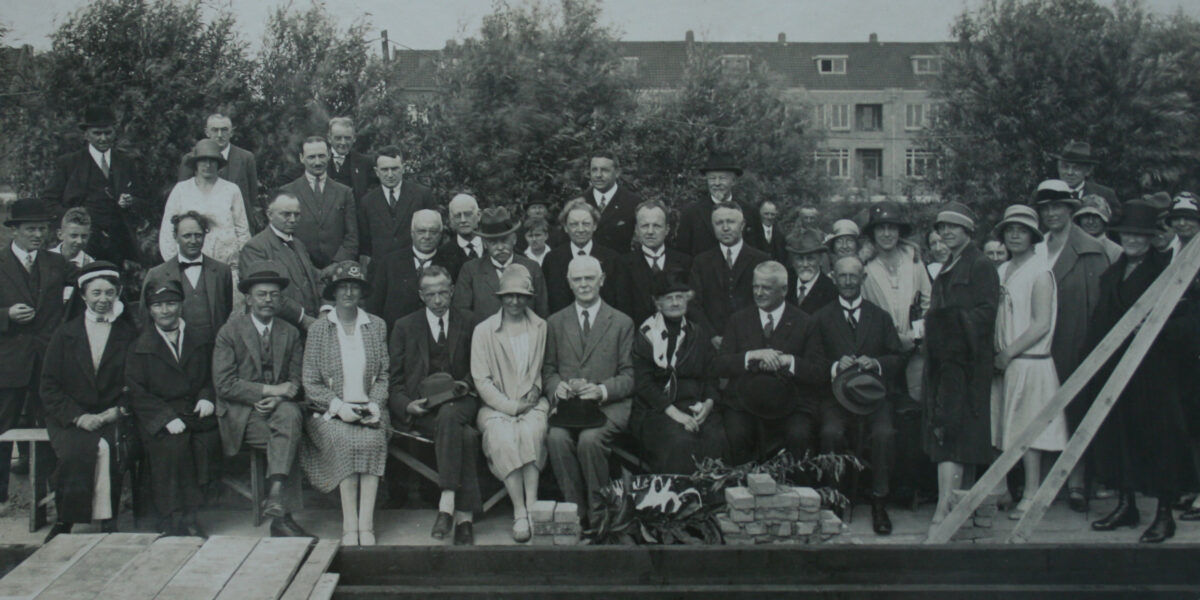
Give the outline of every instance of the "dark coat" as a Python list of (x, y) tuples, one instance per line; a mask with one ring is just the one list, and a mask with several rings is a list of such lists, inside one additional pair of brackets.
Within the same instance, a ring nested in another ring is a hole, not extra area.
[(359, 253), (375, 260), (382, 258), (394, 251), (410, 247), (412, 243), (411, 228), (412, 217), (416, 211), (424, 209), (436, 209), (436, 203), (430, 189), (414, 181), (403, 181), (394, 208), (389, 207), (384, 190), (381, 186), (375, 186), (357, 202), (358, 216)]
[[(424, 306), (419, 296), (419, 273), (415, 264), (415, 255), (411, 246), (390, 253), (374, 263), (368, 271), (368, 281), (371, 286), (371, 293), (365, 300), (364, 306), (368, 313), (379, 316), (387, 325), (389, 331), (397, 320)], [(458, 269), (455, 255), (438, 250), (432, 259), (432, 264), (442, 266), (452, 273)]]
[[(456, 283), (459, 278), (459, 272), (463, 265), (477, 257), (470, 257), (457, 242), (457, 235), (449, 231), (447, 240), (443, 242), (439, 248), (438, 253), (446, 255), (451, 261), (455, 268), (450, 272)], [(534, 266), (540, 268), (536, 262), (532, 262)], [(515, 254), (521, 255), (521, 253), (515, 251)]]
[[(820, 334), (820, 343), (825, 365), (827, 369), (844, 356), (865, 356), (877, 359), (883, 371), (882, 376), (891, 394), (903, 389), (901, 383), (906, 356), (889, 313), (863, 298), (860, 306), (859, 321), (855, 330), (851, 331), (841, 304), (837, 301), (830, 303), (811, 316)], [(827, 398), (832, 397), (832, 389), (827, 394)]]
[(796, 304), (807, 314), (812, 315), (837, 299), (838, 293), (836, 286), (828, 275), (824, 273), (819, 273), (813, 286), (803, 300), (799, 300), (797, 287), (794, 277), (789, 273), (789, 301)]
[[(642, 201), (641, 197), (632, 190), (626, 182), (618, 181), (616, 192), (602, 213), (594, 235), (595, 241), (621, 255), (630, 249), (636, 223), (636, 208)], [(590, 187), (582, 193), (587, 203), (600, 210), (596, 200), (596, 191)]]
[[(671, 246), (695, 258), (703, 252), (716, 247), (718, 243), (712, 225), (712, 213), (715, 206), (709, 193), (705, 191), (703, 197), (692, 202), (682, 209), (674, 240)], [(751, 203), (744, 198), (740, 192), (734, 192), (733, 198), (741, 207), (745, 220), (746, 231), (759, 227), (759, 218)]]
[(322, 185), (322, 196), (317, 198), (306, 177), (301, 176), (281, 188), (297, 196), (301, 205), (301, 216), (295, 235), (303, 240), (308, 249), (312, 262), (319, 270), (334, 262), (359, 259), (358, 222), (355, 198), (351, 189), (328, 176)]
[[(1100, 276), (1108, 266), (1108, 260), (1102, 244), (1087, 234), (1079, 227), (1072, 225), (1069, 230), (1067, 241), (1052, 269), (1056, 283), (1058, 302), (1051, 352), (1060, 381), (1065, 381), (1075, 370), (1084, 358), (1089, 325), (1100, 296)], [(1078, 410), (1078, 404), (1068, 405), (1068, 416), (1074, 429), (1083, 416)]]
[(770, 259), (768, 255), (744, 243), (731, 271), (721, 248), (715, 247), (694, 257), (691, 268), (690, 282), (695, 294), (694, 301), (699, 308), (701, 321), (715, 331), (721, 331), (731, 315), (745, 308), (754, 306), (752, 289), (753, 273), (756, 266)]
[(778, 222), (773, 226), (771, 241), (767, 242), (764, 228), (760, 222), (757, 227), (746, 229), (745, 236), (747, 243), (769, 254), (772, 259), (785, 265), (789, 264), (786, 248), (786, 237), (787, 233), (784, 227)]
[(796, 410), (815, 414), (829, 381), (829, 365), (825, 363), (821, 347), (820, 335), (815, 322), (793, 305), (786, 304), (781, 318), (769, 339), (765, 338), (757, 307), (752, 305), (735, 313), (726, 322), (721, 348), (713, 364), (716, 376), (730, 379), (723, 396), (726, 406), (736, 410), (745, 410), (736, 392), (736, 379), (747, 374), (745, 354), (752, 350), (771, 348), (795, 357), (795, 371), (792, 378), (800, 391), (796, 403)]
[[(44, 249), (38, 251), (34, 263), (35, 277), (31, 277), (14, 254), (10, 244), (0, 248), (0, 387), (21, 388), (31, 383), (31, 378), (36, 371), (52, 333), (64, 320), (63, 290), (75, 268), (60, 255)], [(22, 302), (35, 310), (35, 316), (31, 321), (21, 324), (9, 319), (9, 307)]]
[(343, 162), (342, 169), (338, 170), (331, 151), (327, 169), (329, 178), (351, 188), (353, 192), (353, 196), (356, 201), (364, 197), (371, 187), (380, 184), (374, 173), (375, 161), (371, 157), (352, 150)]
[[(226, 322), (233, 311), (233, 292), (232, 273), (230, 267), (224, 263), (202, 254), (201, 279), (206, 290), (207, 310), (212, 328), (206, 335), (211, 339), (215, 337), (217, 331)], [(146, 282), (155, 281), (164, 277), (183, 282), (185, 278), (179, 266), (179, 257), (177, 256), (150, 269), (143, 281), (142, 295), (138, 297), (144, 297)], [(188, 285), (184, 285), (185, 293), (185, 304), (196, 299), (187, 295)], [(148, 314), (143, 322), (150, 323)]]
[[(569, 264), (574, 257), (571, 244), (567, 243), (550, 250), (544, 258), (541, 267), (547, 287), (548, 309), (551, 315), (574, 302), (574, 295), (570, 288), (567, 276)], [(610, 284), (619, 257), (615, 251), (593, 240), (591, 255), (599, 260), (606, 280), (601, 290), (601, 297), (612, 306), (615, 302), (617, 291), (616, 286)]]
[[(230, 144), (227, 164), (218, 170), (218, 176), (237, 185), (242, 194), (245, 212), (252, 234), (260, 231), (266, 226), (265, 209), (259, 202), (258, 195), (259, 185), (255, 155), (251, 152), (235, 145)], [(183, 181), (194, 177), (194, 171), (186, 162), (187, 155), (185, 155), (179, 168), (178, 180)]]
[[(498, 313), (502, 305), (495, 293), (499, 288), (499, 275), (489, 257), (485, 256), (467, 262), (462, 266), (456, 279), (452, 304), (454, 308), (473, 314), (478, 323)], [(530, 307), (540, 318), (548, 316), (546, 291), (547, 285), (541, 270), (535, 261), (519, 255), (514, 255), (511, 262), (523, 265), (530, 273), (535, 295)]]
[(42, 192), (41, 199), (47, 208), (60, 214), (69, 208), (81, 206), (87, 209), (92, 221), (92, 236), (85, 251), (94, 258), (115, 261), (118, 265), (123, 259), (136, 260), (139, 256), (135, 243), (136, 219), (134, 211), (118, 207), (120, 195), (127, 193), (134, 197), (135, 203), (147, 201), (147, 195), (141, 184), (139, 167), (129, 155), (115, 148), (111, 152), (109, 176), (107, 180), (85, 145), (78, 150), (58, 157), (49, 180)]
[(319, 274), (312, 262), (307, 249), (303, 241), (294, 235), (290, 247), (269, 227), (254, 236), (243, 247), (239, 254), (239, 268), (242, 273), (252, 272), (252, 265), (266, 261), (272, 261), (282, 266), (290, 283), (282, 292), (281, 302), (277, 309), (277, 316), (286, 320), (294, 325), (300, 325), (301, 314), (315, 318), (320, 304)]
[[(613, 275), (613, 280), (606, 282), (605, 288), (611, 286), (614, 298), (613, 305), (619, 310), (630, 316), (636, 326), (640, 326), (645, 320), (657, 312), (653, 297), (653, 273), (645, 258), (641, 246), (619, 257)], [(691, 271), (692, 257), (667, 247), (664, 257), (664, 271), (669, 272), (674, 270)]]
[[(430, 354), (429, 345), (430, 331), (424, 306), (396, 321), (392, 329), (389, 346), (390, 359), (389, 390), (389, 406), (395, 422), (408, 421), (407, 405), (419, 397), (419, 385), (426, 376), (430, 375), (429, 358)], [(473, 380), (470, 375), (470, 354), (474, 317), (471, 313), (451, 308), (448, 314), (446, 340), (450, 368), (447, 372), (457, 381), (463, 381), (473, 388)]]

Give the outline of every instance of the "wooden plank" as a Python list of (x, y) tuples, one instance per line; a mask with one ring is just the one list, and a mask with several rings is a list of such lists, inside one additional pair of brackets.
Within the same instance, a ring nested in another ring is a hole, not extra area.
[(48, 475), (45, 457), (54, 455), (47, 442), (31, 441), (27, 443), (29, 459), (29, 479), (31, 503), (29, 517), (29, 529), (31, 533), (36, 532), (47, 524), (47, 504), (42, 500), (47, 496), (48, 488)]
[(89, 600), (97, 597), (101, 589), (108, 583), (129, 563), (148, 549), (159, 536), (155, 534), (115, 533), (106, 536), (73, 565), (64, 572), (36, 598), (42, 599), (65, 600)]
[(229, 580), (259, 542), (261, 538), (226, 536), (212, 536), (203, 545), (156, 596), (159, 600), (171, 600), (186, 598), (190, 600), (209, 600), (216, 598)]
[(2, 434), (0, 434), (0, 442), (49, 442), (47, 430), (43, 428), (17, 428), (15, 429), (10, 429)]
[(312, 540), (306, 537), (264, 538), (254, 549), (230, 579), (218, 596), (218, 600), (278, 600), (287, 588), (308, 553)]
[(340, 576), (336, 573), (324, 573), (321, 577), (309, 596), (307, 600), (331, 600), (335, 591)]
[(418, 460), (410, 454), (394, 446), (390, 446), (388, 450), (391, 455), (398, 460), (409, 467), (428, 480), (434, 483), (439, 483), (439, 476), (437, 472)]
[[(1159, 303), (1167, 298), (1166, 292), (1173, 291), (1173, 298), (1169, 304), (1172, 308), (1200, 266), (1200, 245), (1194, 238), (1171, 264), (1142, 295), (1063, 384), (1057, 392), (1016, 439), (1013, 446), (1001, 454), (984, 474), (941, 523), (931, 528), (925, 544), (938, 544), (947, 542), (1021, 458), (1045, 428), (1058, 417), (1068, 404), (1073, 401), (1108, 360)], [(1185, 270), (1189, 280), (1181, 285), (1177, 274)]]
[(98, 598), (119, 598), (123, 600), (152, 600), (198, 550), (205, 543), (201, 537), (160, 537), (150, 548), (133, 559), (110, 581), (99, 591)]
[(64, 534), (57, 536), (24, 561), (0, 581), (0, 600), (10, 600), (34, 598), (104, 538), (103, 534), (82, 534), (76, 535)]
[(340, 546), (338, 540), (320, 540), (312, 550), (298, 571), (282, 597), (283, 600), (304, 600), (308, 598), (321, 577), (326, 572), (333, 560)]

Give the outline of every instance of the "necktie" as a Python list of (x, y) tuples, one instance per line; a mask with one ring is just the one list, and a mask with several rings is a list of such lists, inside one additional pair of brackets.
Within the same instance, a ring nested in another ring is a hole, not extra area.
[(435, 339), (435, 343), (440, 345), (444, 343), (445, 339), (445, 317), (438, 318), (438, 327), (439, 325), (437, 336)]
[(468, 257), (472, 259), (479, 257), (475, 250), (473, 243), (467, 242), (464, 248)]
[(430, 263), (432, 259), (426, 258), (416, 257), (417, 265), (417, 270), (420, 271), (424, 270)]
[(387, 191), (387, 202), (390, 210), (395, 207), (395, 199), (393, 190), (389, 188)]
[(764, 327), (764, 338), (770, 338), (773, 333), (775, 326), (773, 319), (773, 315), (769, 313), (767, 315), (766, 323)]
[(590, 332), (590, 323), (589, 314), (587, 308), (581, 312), (581, 320), (582, 334), (585, 340)]
[(322, 178), (314, 178), (314, 184), (313, 188), (314, 190), (314, 194), (318, 196), (322, 195)]
[(726, 247), (725, 251), (727, 264), (732, 270), (734, 264), (734, 260), (731, 248)]
[(263, 329), (260, 339), (261, 342), (262, 368), (264, 375), (269, 380), (273, 380), (273, 358), (270, 340), (270, 326)]
[(806, 298), (809, 288), (810, 284), (806, 283), (801, 283), (799, 288), (798, 299), (802, 301), (802, 300)]
[(110, 166), (107, 159), (105, 154), (103, 152), (100, 156), (100, 168), (106, 179), (109, 178), (110, 172)]
[(24, 267), (26, 271), (32, 273), (34, 266), (34, 257), (31, 253), (27, 253), (24, 258), (22, 262)]
[(344, 161), (344, 157), (335, 157), (334, 159), (336, 167), (336, 169), (340, 172), (342, 169)]
[(847, 309), (843, 308), (847, 319), (847, 324), (852, 332), (856, 331), (858, 320), (855, 316), (855, 311), (858, 309)]
[(597, 205), (600, 213), (602, 213), (605, 209), (607, 205), (607, 197), (604, 195), (600, 195), (597, 199)]

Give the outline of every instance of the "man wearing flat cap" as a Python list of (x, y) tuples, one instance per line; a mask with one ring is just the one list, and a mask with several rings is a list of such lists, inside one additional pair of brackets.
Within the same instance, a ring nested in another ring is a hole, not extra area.
[(501, 307), (501, 300), (496, 294), (500, 284), (500, 275), (507, 266), (514, 263), (524, 266), (531, 274), (534, 291), (531, 307), (538, 316), (547, 315), (547, 286), (541, 269), (535, 261), (515, 253), (516, 232), (519, 226), (510, 216), (506, 207), (486, 208), (480, 219), (476, 238), (482, 238), (486, 255), (467, 261), (461, 268), (456, 281), (453, 302), (453, 307), (474, 314), (476, 321), (481, 321), (497, 313)]
[(717, 246), (718, 242), (713, 227), (712, 213), (716, 207), (736, 204), (744, 215), (746, 228), (753, 231), (760, 227), (758, 215), (752, 208), (752, 204), (742, 197), (734, 198), (733, 190), (736, 179), (744, 172), (731, 155), (717, 152), (710, 155), (706, 163), (698, 170), (705, 178), (707, 190), (702, 197), (688, 204), (681, 211), (673, 247), (693, 257), (698, 257), (701, 253)]

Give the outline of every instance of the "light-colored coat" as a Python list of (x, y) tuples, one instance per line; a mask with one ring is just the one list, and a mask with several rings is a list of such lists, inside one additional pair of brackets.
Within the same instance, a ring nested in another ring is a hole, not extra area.
[(582, 337), (582, 331), (574, 302), (547, 319), (548, 331), (542, 376), (548, 396), (554, 393), (560, 382), (580, 378), (603, 385), (608, 392), (600, 408), (610, 420), (616, 423), (628, 422), (634, 384), (632, 355), (634, 325), (629, 317), (601, 301), (586, 340)]
[[(501, 310), (501, 302), (496, 292), (499, 288), (499, 275), (490, 258), (485, 256), (466, 262), (460, 269), (456, 280), (452, 303), (454, 307), (474, 314), (477, 319), (485, 319)], [(512, 263), (523, 265), (530, 272), (535, 295), (531, 307), (538, 316), (544, 318), (547, 314), (547, 288), (542, 270), (534, 260), (516, 254), (512, 259)]]
[(477, 325), (473, 333), (471, 349), (471, 374), (480, 398), (487, 407), (510, 416), (517, 415), (519, 399), (532, 389), (544, 390), (542, 379), (542, 365), (546, 347), (547, 323), (528, 308), (525, 313), (529, 321), (530, 341), (528, 364), (521, 365), (515, 364), (508, 338), (500, 333), (502, 313), (498, 311)]

